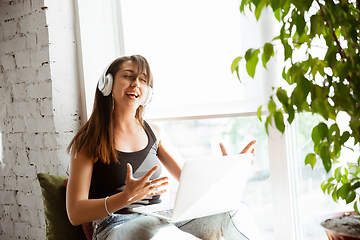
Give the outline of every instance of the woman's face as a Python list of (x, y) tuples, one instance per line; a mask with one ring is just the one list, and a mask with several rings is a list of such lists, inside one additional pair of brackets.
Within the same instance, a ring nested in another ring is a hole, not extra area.
[(138, 66), (136, 62), (131, 61), (124, 62), (121, 68), (116, 74), (114, 78), (114, 83), (113, 87), (112, 92), (115, 102), (115, 108), (118, 106), (128, 107), (132, 107), (136, 110), (145, 100), (147, 94), (148, 88), (148, 78), (145, 72), (138, 74)]

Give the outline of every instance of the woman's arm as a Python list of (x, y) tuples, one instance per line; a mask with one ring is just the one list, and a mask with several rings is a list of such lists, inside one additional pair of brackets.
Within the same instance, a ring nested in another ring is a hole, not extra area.
[(168, 149), (162, 144), (162, 141), (160, 141), (158, 147), (158, 157), (159, 159), (170, 173), (177, 181), (179, 181), (181, 173), (181, 168), (179, 163), (175, 159)]
[(98, 219), (103, 217), (107, 215), (105, 210), (104, 199), (89, 200), (88, 198), (92, 174), (93, 164), (93, 160), (87, 157), (84, 152), (78, 153), (75, 157), (74, 151), (72, 151), (71, 154), (69, 179), (67, 188), (66, 199), (66, 206), (69, 219), (72, 225), (78, 225)]
[[(87, 157), (83, 151), (76, 156), (72, 151), (71, 157), (70, 170), (70, 174), (67, 188), (66, 201), (66, 206), (69, 219), (72, 225), (76, 226), (84, 223), (93, 221), (104, 217), (108, 215), (105, 208), (105, 199), (89, 199), (88, 197), (92, 174), (93, 164), (93, 160)], [(130, 164), (128, 164), (125, 190), (121, 193), (115, 194), (109, 197), (106, 202), (108, 211), (112, 213), (146, 197), (159, 194), (166, 192), (166, 190), (157, 190), (157, 188), (167, 185), (167, 178), (162, 178), (151, 181), (154, 185), (150, 187), (149, 177), (156, 171), (158, 167), (154, 167), (147, 172), (141, 179), (134, 179), (132, 176), (132, 168)]]
[(173, 177), (179, 182), (183, 161), (182, 157), (178, 154), (176, 152), (170, 142), (170, 141), (161, 130), (157, 125), (151, 123), (150, 125), (159, 142), (158, 147), (158, 151), (157, 155), (159, 159)]

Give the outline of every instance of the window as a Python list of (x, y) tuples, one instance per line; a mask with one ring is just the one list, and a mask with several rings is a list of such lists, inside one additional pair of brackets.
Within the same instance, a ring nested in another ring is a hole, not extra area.
[(313, 150), (313, 144), (311, 138), (311, 129), (321, 121), (324, 121), (318, 116), (313, 116), (308, 113), (303, 113), (298, 115), (297, 118), (292, 126), (287, 128), (289, 134), (288, 138), (291, 143), (290, 152), (290, 157), (292, 165), (290, 171), (291, 176), (292, 174), (293, 190), (292, 190), (295, 203), (296, 215), (298, 223), (297, 233), (298, 239), (327, 239), (324, 235), (322, 227), (318, 224), (320, 219), (330, 213), (348, 210), (353, 211), (352, 206), (345, 206), (345, 201), (339, 201), (339, 204), (335, 203), (329, 195), (324, 195), (320, 188), (320, 184), (330, 175), (333, 175), (334, 167), (328, 175), (318, 161), (313, 170), (309, 165), (304, 166), (304, 160), (307, 154)]
[(256, 158), (243, 201), (249, 205), (265, 239), (327, 239), (325, 232), (321, 229), (319, 218), (329, 212), (343, 209), (343, 205), (337, 205), (321, 192), (320, 185), (326, 174), (319, 169), (313, 170), (304, 164), (304, 157), (312, 148), (308, 133), (317, 120), (310, 115), (300, 115), (296, 122), (287, 128), (284, 136), (271, 127), (267, 136), (263, 124), (257, 118), (255, 114), (257, 107), (266, 103), (271, 92), (271, 86), (276, 86), (281, 72), (273, 61), (267, 71), (258, 68), (254, 80), (248, 78), (246, 74), (242, 75), (243, 84), (239, 83), (235, 75), (230, 72), (231, 61), (250, 47), (257, 47), (275, 37), (273, 29), (276, 25), (271, 17), (265, 16), (257, 23), (253, 18), (241, 16), (239, 12), (239, 1), (201, 0), (196, 1), (136, 0), (118, 0), (100, 1), (78, 0), (79, 32), (83, 74), (88, 115), (91, 111), (94, 92), (97, 80), (105, 67), (112, 59), (120, 55), (140, 54), (147, 58), (152, 68), (155, 81), (154, 96), (146, 117), (164, 128), (168, 136), (178, 151), (185, 159), (201, 155), (209, 155), (220, 154), (219, 142), (223, 141), (227, 147), (229, 154), (235, 154), (251, 140), (256, 138)]
[[(254, 91), (250, 80), (246, 85), (239, 84), (235, 74), (231, 74), (230, 67), (233, 59), (242, 53), (242, 37), (240, 17), (237, 1), (213, 1), (193, 1), (189, 0), (181, 1), (168, 1), (164, 0), (148, 1), (141, 0), (129, 1), (125, 0), (121, 2), (123, 28), (124, 50), (125, 55), (140, 54), (146, 57), (151, 65), (154, 76), (154, 98), (148, 113), (148, 118), (172, 118), (188, 116), (203, 116), (219, 114), (255, 112), (258, 106), (264, 102), (264, 90), (260, 83)], [(246, 37), (246, 41), (256, 40), (257, 34)]]

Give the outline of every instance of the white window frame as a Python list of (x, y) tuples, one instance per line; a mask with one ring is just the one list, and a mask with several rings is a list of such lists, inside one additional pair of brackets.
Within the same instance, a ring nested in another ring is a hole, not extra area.
[(98, 1), (96, 0), (74, 0), (76, 20), (75, 26), (78, 61), (79, 75), (79, 79), (81, 87), (82, 109), (83, 122), (85, 122), (91, 114), (95, 92), (95, 87), (98, 80), (104, 70), (104, 65), (98, 63), (109, 63), (114, 59), (124, 54), (124, 43), (122, 31), (122, 23), (121, 14), (118, 14), (121, 10), (120, 2), (115, 0)]

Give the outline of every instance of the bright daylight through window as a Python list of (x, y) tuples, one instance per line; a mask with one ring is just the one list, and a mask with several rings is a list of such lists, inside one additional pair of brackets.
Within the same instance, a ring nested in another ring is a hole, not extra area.
[[(256, 152), (256, 159), (243, 201), (250, 206), (265, 239), (274, 239), (275, 215), (285, 209), (273, 209), (273, 201), (280, 201), (271, 189), (270, 181), (279, 176), (270, 176), (268, 142), (263, 125), (256, 117), (252, 117), (258, 106), (264, 104), (268, 98), (270, 90), (269, 86), (277, 81), (270, 78), (277, 74), (258, 71), (254, 81), (243, 74), (244, 83), (240, 84), (235, 75), (230, 73), (231, 61), (249, 47), (258, 47), (263, 41), (268, 41), (273, 37), (270, 26), (265, 23), (257, 23), (249, 18), (239, 15), (239, 1), (122, 1), (121, 3), (125, 54), (142, 54), (148, 59), (152, 67), (155, 81), (155, 93), (148, 117), (156, 119), (166, 119), (170, 121), (161, 122), (170, 139), (184, 158), (189, 158), (199, 155), (209, 155), (220, 154), (218, 143), (222, 140), (234, 155), (248, 142), (253, 139), (257, 139)], [(304, 115), (288, 129), (288, 148), (289, 172), (280, 172), (290, 176), (290, 194), (293, 202), (292, 211), (294, 230), (293, 235), (298, 239), (327, 239), (317, 221), (317, 216), (327, 213), (327, 209), (336, 207), (319, 189), (325, 173), (310, 168), (303, 163), (303, 159), (313, 146), (306, 136), (316, 121), (313, 116)], [(227, 118), (221, 118), (224, 114)], [(191, 119), (186, 121), (180, 119)]]
[[(325, 172), (304, 165), (304, 157), (313, 148), (309, 133), (319, 119), (311, 115), (303, 114), (291, 126), (287, 126), (286, 134), (282, 135), (272, 129), (267, 136), (263, 123), (256, 117), (256, 109), (267, 102), (272, 90), (281, 76), (281, 61), (269, 63), (267, 71), (257, 67), (255, 79), (251, 79), (244, 73), (241, 77), (244, 83), (240, 83), (235, 74), (231, 74), (231, 62), (238, 56), (243, 55), (245, 50), (251, 47), (257, 48), (274, 37), (275, 19), (262, 17), (258, 23), (253, 17), (241, 15), (239, 10), (240, 0), (195, 0), (172, 1), (164, 0), (115, 0), (92, 4), (88, 1), (79, 0), (79, 6), (85, 86), (87, 106), (92, 106), (95, 83), (106, 64), (117, 54), (141, 54), (148, 60), (153, 72), (154, 80), (154, 96), (145, 118), (154, 121), (164, 129), (175, 148), (186, 159), (198, 156), (220, 155), (219, 142), (223, 142), (228, 150), (229, 154), (237, 154), (250, 140), (257, 139), (255, 160), (243, 200), (250, 208), (265, 239), (296, 239), (327, 240), (326, 235), (320, 225), (319, 217), (341, 208), (342, 204), (336, 204), (320, 191), (320, 184), (325, 178)], [(102, 12), (106, 17), (90, 14), (86, 15), (90, 8), (95, 12)], [(108, 38), (113, 35), (115, 40)], [(97, 44), (102, 41), (107, 44)]]

